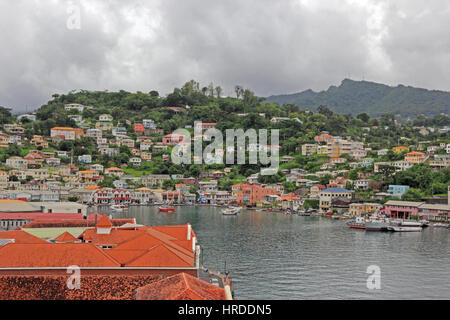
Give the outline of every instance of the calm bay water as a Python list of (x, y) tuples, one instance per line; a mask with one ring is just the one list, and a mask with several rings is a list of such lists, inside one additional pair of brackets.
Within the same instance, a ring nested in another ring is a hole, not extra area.
[[(450, 299), (450, 230), (430, 227), (419, 233), (366, 232), (347, 228), (345, 222), (316, 217), (287, 216), (283, 214), (244, 210), (237, 216), (223, 216), (218, 207), (177, 207), (175, 214), (159, 213), (156, 207), (133, 207), (126, 213), (116, 213), (114, 217), (135, 217), (138, 223), (148, 225), (177, 225), (191, 223), (203, 249), (203, 264), (210, 269), (223, 272), (226, 266), (233, 280), (233, 287), (237, 299), (420, 299)], [(381, 270), (381, 290), (367, 290), (366, 281), (369, 276), (366, 272), (369, 265), (378, 265)]]

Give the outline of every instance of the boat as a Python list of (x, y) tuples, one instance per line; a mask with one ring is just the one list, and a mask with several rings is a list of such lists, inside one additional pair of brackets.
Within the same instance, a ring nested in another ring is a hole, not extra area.
[(118, 212), (122, 212), (128, 210), (128, 207), (124, 205), (111, 205), (110, 207), (113, 211)]
[(432, 224), (433, 227), (437, 227), (448, 228), (450, 227), (450, 224), (448, 223), (436, 223)]
[(417, 221), (409, 220), (392, 220), (390, 224), (392, 226), (410, 227), (422, 227), (422, 223)]
[(311, 216), (312, 212), (312, 210), (300, 210), (298, 213), (299, 216)]
[(368, 219), (370, 220), (366, 220), (365, 223), (366, 231), (387, 231), (389, 226), (390, 226), (390, 223), (388, 219)]
[(222, 214), (228, 216), (234, 216), (238, 214), (241, 210), (241, 208), (239, 207), (229, 207), (222, 210)]
[(356, 219), (352, 220), (348, 222), (347, 221), (347, 226), (351, 227), (349, 228), (362, 229), (366, 229), (365, 221), (364, 217), (356, 217)]
[(401, 232), (418, 232), (422, 231), (422, 227), (404, 226), (389, 226), (386, 228), (390, 231)]
[(422, 228), (430, 226), (429, 225), (429, 221), (425, 220), (419, 220), (419, 223), (421, 223), (421, 226)]
[(159, 211), (162, 212), (174, 212), (175, 210), (175, 208), (171, 206), (162, 206), (158, 207)]

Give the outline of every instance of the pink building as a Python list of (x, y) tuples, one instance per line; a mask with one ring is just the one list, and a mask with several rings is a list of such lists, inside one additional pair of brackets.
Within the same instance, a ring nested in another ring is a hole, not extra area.
[(177, 144), (183, 141), (184, 140), (184, 136), (183, 135), (175, 134), (169, 134), (163, 137), (163, 143), (167, 145), (172, 145)]
[(413, 216), (419, 216), (419, 208), (424, 202), (403, 201), (399, 201), (391, 200), (386, 202), (384, 210), (385, 214), (394, 218), (409, 219)]

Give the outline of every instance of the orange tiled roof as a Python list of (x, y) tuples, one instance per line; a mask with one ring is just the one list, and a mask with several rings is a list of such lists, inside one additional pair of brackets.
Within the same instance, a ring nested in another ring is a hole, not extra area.
[(39, 275), (26, 276), (20, 275), (0, 275), (0, 299), (3, 300), (98, 300), (132, 300), (136, 299), (136, 290), (157, 280), (151, 276), (96, 275), (89, 276), (81, 273), (81, 288), (78, 290), (69, 290), (66, 283), (68, 275), (59, 276)]
[(13, 230), (11, 231), (1, 231), (0, 234), (0, 239), (14, 239), (15, 244), (16, 243), (23, 244), (38, 244), (47, 243), (47, 242), (43, 240), (24, 231), (18, 230)]
[(52, 239), (56, 242), (63, 243), (75, 242), (78, 242), (79, 240), (73, 236), (73, 235), (68, 232), (65, 232), (63, 233), (54, 239)]
[(97, 227), (102, 228), (111, 228), (113, 226), (110, 219), (105, 215), (104, 215), (98, 220), (97, 224)]
[(140, 300), (224, 300), (226, 299), (224, 290), (207, 282), (194, 277), (185, 273), (181, 273), (150, 284), (137, 290), (137, 299)]
[(92, 244), (86, 243), (64, 243), (56, 244), (52, 243), (40, 244), (21, 244), (11, 243), (0, 248), (0, 268), (28, 268), (51, 267), (59, 267), (66, 268), (72, 265), (76, 265), (80, 267), (120, 267), (120, 264), (101, 249)]
[(110, 167), (112, 168), (108, 168), (105, 170), (110, 171), (112, 170), (117, 171), (124, 171), (120, 168), (116, 167)]

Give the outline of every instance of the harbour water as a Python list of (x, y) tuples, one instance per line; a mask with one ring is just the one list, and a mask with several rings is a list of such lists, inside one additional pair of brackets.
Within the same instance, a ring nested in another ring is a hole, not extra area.
[[(160, 213), (156, 207), (131, 207), (128, 212), (114, 214), (114, 217), (135, 217), (138, 223), (148, 225), (175, 225), (191, 223), (203, 249), (202, 260), (204, 265), (211, 269), (223, 272), (226, 267), (232, 278), (236, 299), (283, 299), (287, 300), (300, 299), (450, 299), (450, 230), (443, 228), (425, 228), (423, 232), (411, 233), (370, 232), (350, 229), (345, 226), (345, 222), (326, 218), (292, 216), (276, 213), (243, 210), (238, 216), (222, 216), (220, 207), (177, 207), (174, 214)], [(380, 268), (380, 289), (371, 290), (367, 288), (367, 268), (374, 265)]]

